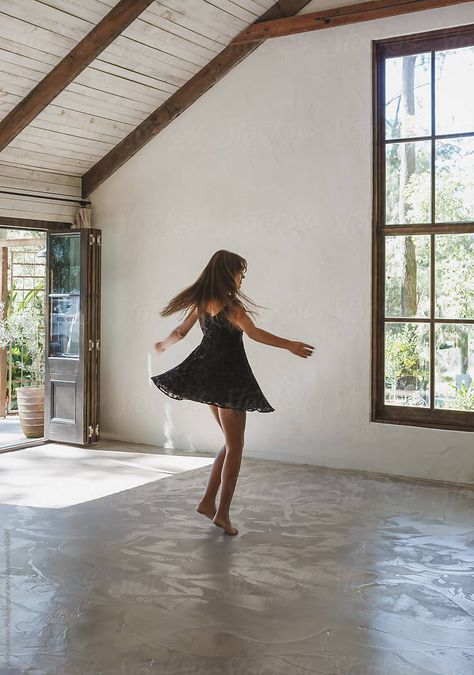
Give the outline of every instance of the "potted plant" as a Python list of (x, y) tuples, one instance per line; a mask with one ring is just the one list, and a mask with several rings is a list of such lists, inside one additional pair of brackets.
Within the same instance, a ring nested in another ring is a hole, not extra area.
[(38, 289), (34, 289), (3, 319), (4, 303), (0, 300), (0, 347), (5, 347), (9, 344), (25, 349), (29, 356), (23, 371), (23, 378), (28, 384), (16, 388), (20, 424), (23, 432), (27, 438), (38, 438), (44, 436), (44, 359), (45, 355), (44, 332), (44, 317), (42, 307), (42, 303), (38, 302)]

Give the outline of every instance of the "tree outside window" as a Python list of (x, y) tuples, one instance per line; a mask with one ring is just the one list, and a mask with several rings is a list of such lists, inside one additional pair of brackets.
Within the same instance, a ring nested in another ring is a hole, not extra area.
[(375, 375), (372, 414), (374, 420), (474, 429), (474, 90), (474, 30), (456, 29), (374, 43), (377, 88), (375, 99), (375, 166), (376, 194), (374, 214), (376, 263), (375, 278), (377, 303), (374, 309), (375, 350), (373, 364)]

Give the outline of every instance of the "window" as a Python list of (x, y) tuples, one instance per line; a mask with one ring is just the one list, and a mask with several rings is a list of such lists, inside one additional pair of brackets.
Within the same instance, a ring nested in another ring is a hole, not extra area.
[(372, 373), (372, 421), (474, 431), (474, 25), (373, 42), (374, 102), (374, 147)]

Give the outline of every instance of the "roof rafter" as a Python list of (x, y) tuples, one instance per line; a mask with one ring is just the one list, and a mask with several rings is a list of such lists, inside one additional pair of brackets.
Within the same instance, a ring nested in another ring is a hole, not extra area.
[[(33, 219), (28, 219), (20, 217), (6, 217), (0, 215), (0, 225), (15, 229), (39, 229), (47, 231), (69, 229), (71, 228), (71, 222), (61, 222)], [(0, 241), (0, 248), (3, 244), (1, 239)]]
[[(209, 89), (237, 64), (258, 47), (263, 40), (244, 45), (235, 45), (231, 43), (225, 48), (152, 113), (135, 129), (84, 174), (82, 181), (82, 193), (85, 198), (138, 151)], [(273, 5), (270, 9), (257, 19), (255, 23), (292, 16), (308, 4), (311, 0), (281, 0)]]
[(468, 2), (471, 0), (373, 0), (367, 2), (352, 4), (291, 17), (272, 20), (249, 26), (233, 39), (230, 44), (239, 45), (247, 44), (277, 37), (312, 31), (399, 15), (414, 12)]
[(0, 152), (59, 94), (117, 37), (155, 0), (121, 0), (35, 87), (20, 103), (11, 110), (0, 123)]

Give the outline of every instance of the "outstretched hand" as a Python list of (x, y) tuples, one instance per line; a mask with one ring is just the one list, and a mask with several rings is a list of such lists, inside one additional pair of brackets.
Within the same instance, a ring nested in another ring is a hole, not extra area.
[(314, 346), (308, 344), (303, 342), (297, 341), (292, 341), (289, 350), (292, 353), (303, 358), (307, 358), (307, 357), (312, 355), (314, 348)]
[(166, 350), (163, 344), (163, 341), (159, 341), (154, 344), (154, 349), (159, 353), (161, 353)]

